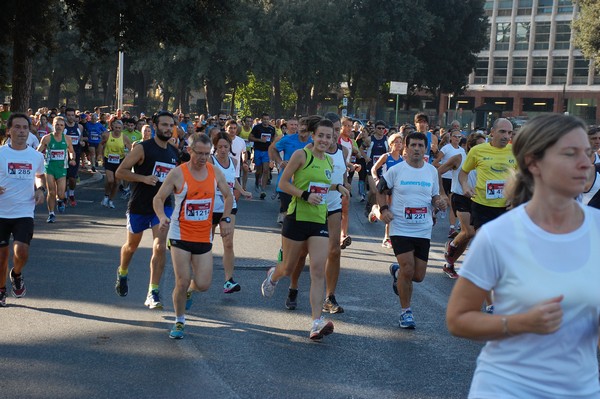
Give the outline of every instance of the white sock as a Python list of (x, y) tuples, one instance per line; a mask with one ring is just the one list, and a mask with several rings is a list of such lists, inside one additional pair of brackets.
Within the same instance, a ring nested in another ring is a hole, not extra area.
[(177, 323), (181, 323), (185, 324), (185, 315), (181, 316), (176, 316), (175, 321)]

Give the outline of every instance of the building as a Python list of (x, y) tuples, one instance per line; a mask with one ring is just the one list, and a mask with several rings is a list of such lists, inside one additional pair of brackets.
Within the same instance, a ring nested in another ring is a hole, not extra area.
[(489, 19), (489, 45), (479, 54), (476, 68), (470, 76), (468, 90), (461, 96), (446, 95), (440, 114), (447, 112), (447, 119), (458, 119), (465, 124), (485, 127), (501, 112), (502, 116), (527, 119), (539, 114), (549, 112), (565, 112), (580, 117), (591, 124), (600, 122), (600, 74), (595, 70), (593, 62), (588, 61), (574, 45), (571, 23), (577, 16), (579, 10), (572, 0), (488, 0), (485, 4), (485, 12)]

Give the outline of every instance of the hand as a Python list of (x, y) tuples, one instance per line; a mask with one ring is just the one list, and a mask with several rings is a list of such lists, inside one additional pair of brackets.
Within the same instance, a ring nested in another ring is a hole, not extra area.
[(380, 217), (379, 219), (383, 222), (387, 224), (391, 222), (394, 218), (392, 212), (388, 209), (386, 209), (380, 212)]
[(72, 159), (69, 161), (69, 165), (74, 166), (76, 166), (76, 161)]
[(280, 163), (278, 168), (281, 170), (282, 170), (287, 166), (288, 162), (289, 161), (283, 161)]
[(163, 230), (167, 229), (168, 230), (170, 223), (170, 218), (169, 218), (165, 216), (159, 218), (159, 229)]
[(2, 194), (6, 191), (5, 187), (0, 186), (0, 194)]
[(343, 185), (338, 185), (337, 190), (343, 197), (349, 197), (350, 193), (348, 189)]
[(448, 207), (448, 200), (447, 196), (440, 196), (440, 198), (438, 198), (435, 204), (436, 207), (442, 211), (445, 211)]
[(362, 167), (360, 164), (354, 164), (354, 168), (357, 173), (361, 171)]
[(321, 204), (323, 196), (321, 194), (311, 193), (308, 198), (308, 200), (307, 202), (312, 205), (317, 205)]
[(467, 190), (463, 190), (463, 196), (470, 199), (474, 197), (475, 195), (475, 193), (473, 189), (469, 187)]
[(561, 295), (542, 302), (536, 305), (526, 313), (527, 319), (527, 332), (530, 332), (538, 334), (549, 334), (558, 330), (561, 324), (563, 315), (562, 307), (560, 303), (565, 297)]
[(143, 183), (144, 183), (151, 186), (155, 186), (158, 182), (158, 177), (157, 177), (154, 175), (146, 175), (148, 176), (144, 176)]
[(249, 171), (249, 165), (247, 163), (243, 163), (243, 165), (242, 166), (244, 171), (247, 172)]

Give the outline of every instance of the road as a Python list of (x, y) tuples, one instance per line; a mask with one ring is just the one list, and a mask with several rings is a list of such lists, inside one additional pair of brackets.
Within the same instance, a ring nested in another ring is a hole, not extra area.
[(446, 219), (434, 228), (430, 265), (425, 282), (416, 285), (412, 304), (418, 328), (411, 332), (398, 328), (399, 301), (392, 291), (388, 265), (394, 261), (392, 251), (382, 248), (383, 224), (367, 222), (356, 196), (351, 201), (351, 246), (342, 251), (342, 271), (336, 297), (346, 313), (329, 316), (335, 322), (335, 333), (319, 343), (309, 341), (310, 313), (308, 301), (309, 278), (307, 269), (301, 278), (298, 310), (286, 311), (287, 280), (282, 280), (271, 300), (260, 296), (260, 285), (268, 268), (274, 264), (280, 244), (280, 229), (275, 222), (278, 206), (274, 200), (241, 201), (235, 234), (236, 280), (243, 286), (239, 294), (223, 294), (222, 244), (218, 235), (214, 244), (215, 263), (213, 284), (207, 292), (195, 295), (195, 304), (188, 315), (185, 340), (170, 340), (167, 334), (173, 322), (172, 292), (173, 274), (169, 258), (162, 284), (164, 311), (150, 311), (143, 306), (147, 289), (151, 239), (146, 234), (130, 268), (130, 294), (123, 299), (113, 292), (120, 247), (125, 240), (125, 200), (116, 200), (117, 209), (101, 208), (102, 182), (90, 182), (78, 191), (79, 205), (58, 216), (57, 224), (45, 224), (46, 210), (39, 206), (36, 215), (36, 229), (29, 260), (24, 275), (28, 291), (23, 299), (7, 298), (8, 307), (0, 309), (2, 369), (0, 397), (41, 398), (168, 398), (176, 396), (203, 398), (465, 398), (481, 344), (455, 338), (448, 333), (444, 321), (446, 302), (454, 282), (442, 274), (443, 244), (448, 227)]

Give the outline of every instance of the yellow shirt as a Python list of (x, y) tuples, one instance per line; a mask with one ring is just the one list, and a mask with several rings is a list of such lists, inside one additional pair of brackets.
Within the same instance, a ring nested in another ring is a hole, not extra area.
[(503, 193), (506, 180), (517, 167), (517, 163), (512, 152), (512, 144), (508, 144), (505, 148), (492, 147), (490, 143), (485, 143), (474, 147), (470, 150), (462, 167), (463, 171), (468, 172), (475, 169), (477, 173), (474, 202), (489, 207), (506, 207), (506, 200)]
[(125, 155), (125, 147), (122, 134), (117, 138), (113, 136), (112, 132), (109, 132), (109, 137), (104, 147), (104, 156), (108, 159), (110, 163), (118, 163), (118, 161), (123, 159)]
[(240, 137), (245, 140), (247, 152), (248, 151), (251, 151), (249, 150), (253, 147), (253, 143), (249, 141), (249, 136), (252, 129), (253, 128), (250, 128), (246, 131), (243, 126), (240, 131), (239, 137)]

